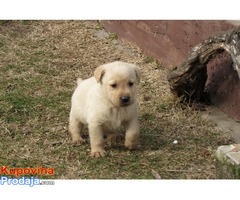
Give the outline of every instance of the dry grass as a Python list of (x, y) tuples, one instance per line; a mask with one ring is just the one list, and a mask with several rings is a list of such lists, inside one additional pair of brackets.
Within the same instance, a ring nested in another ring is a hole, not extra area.
[[(158, 174), (164, 179), (215, 179), (214, 155), (216, 148), (220, 145), (227, 144), (231, 142), (229, 137), (221, 132), (217, 127), (201, 118), (199, 111), (194, 110), (187, 106), (179, 103), (171, 94), (166, 78), (167, 70), (156, 61), (145, 56), (140, 50), (133, 46), (117, 40), (117, 36), (113, 34), (101, 39), (95, 36), (104, 28), (99, 22), (80, 21), (1, 21), (0, 26), (0, 136), (0, 166), (5, 165), (13, 167), (55, 167), (55, 175), (47, 178), (66, 179), (154, 179), (154, 174)], [(139, 117), (141, 124), (141, 149), (134, 151), (128, 151), (120, 144), (107, 145), (108, 157), (96, 159), (89, 158), (90, 144), (81, 146), (72, 144), (67, 129), (71, 95), (74, 89), (77, 77), (87, 78), (92, 76), (94, 69), (101, 64), (115, 60), (121, 60), (138, 64), (142, 72), (142, 80), (139, 87), (140, 113)], [(174, 140), (178, 140), (178, 144), (173, 144)]]

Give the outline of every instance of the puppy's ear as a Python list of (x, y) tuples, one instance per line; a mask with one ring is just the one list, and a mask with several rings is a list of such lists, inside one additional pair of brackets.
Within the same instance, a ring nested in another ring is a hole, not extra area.
[(134, 68), (138, 82), (140, 82), (141, 74), (139, 67), (138, 68), (135, 64)]
[(102, 83), (102, 79), (104, 74), (105, 74), (105, 69), (104, 65), (100, 65), (102, 66), (97, 67), (94, 72), (94, 76), (97, 82), (100, 83), (98, 82)]

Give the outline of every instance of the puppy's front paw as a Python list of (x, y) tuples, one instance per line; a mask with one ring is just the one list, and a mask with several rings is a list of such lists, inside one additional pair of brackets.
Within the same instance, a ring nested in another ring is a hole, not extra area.
[(129, 149), (130, 150), (132, 150), (137, 149), (138, 143), (139, 142), (129, 142), (125, 141), (125, 147)]
[(100, 157), (104, 157), (106, 154), (107, 153), (103, 150), (99, 150), (97, 151), (92, 151), (91, 153), (91, 157), (96, 157), (96, 158)]

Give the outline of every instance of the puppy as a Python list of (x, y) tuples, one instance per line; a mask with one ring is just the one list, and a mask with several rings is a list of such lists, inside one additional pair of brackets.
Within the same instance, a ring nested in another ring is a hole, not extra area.
[(136, 86), (140, 79), (140, 71), (138, 67), (133, 64), (118, 61), (98, 66), (94, 72), (94, 77), (84, 80), (78, 79), (78, 85), (72, 96), (70, 116), (69, 119), (69, 131), (71, 134), (73, 142), (83, 143), (82, 132), (84, 125), (88, 125), (89, 137), (90, 135), (91, 155), (94, 157), (103, 157), (106, 153), (104, 149), (104, 135), (108, 138), (117, 137), (117, 130), (120, 126), (124, 126), (126, 131), (125, 136), (125, 147), (132, 149), (137, 147), (139, 135), (139, 125), (137, 117), (138, 115), (138, 103), (136, 97)]

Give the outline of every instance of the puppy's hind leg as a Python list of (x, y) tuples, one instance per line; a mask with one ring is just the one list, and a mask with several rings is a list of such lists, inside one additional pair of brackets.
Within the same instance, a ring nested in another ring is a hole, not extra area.
[(123, 139), (124, 138), (123, 135), (119, 134), (121, 133), (115, 132), (110, 132), (112, 133), (108, 133), (106, 136), (106, 142), (109, 144), (115, 144), (120, 143)]
[(81, 122), (70, 115), (69, 122), (69, 131), (71, 135), (72, 139), (73, 142), (76, 143), (82, 144), (86, 142), (85, 141), (82, 137), (82, 133), (84, 126)]
[(125, 147), (126, 147), (131, 150), (137, 148), (137, 147), (139, 143), (139, 123), (137, 119), (132, 119), (132, 120), (126, 123), (125, 126), (126, 130), (125, 143)]

